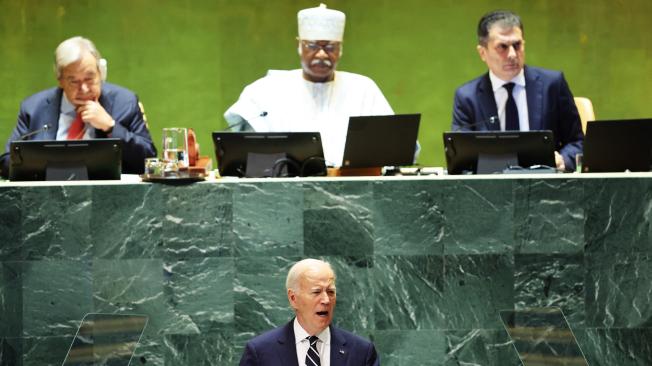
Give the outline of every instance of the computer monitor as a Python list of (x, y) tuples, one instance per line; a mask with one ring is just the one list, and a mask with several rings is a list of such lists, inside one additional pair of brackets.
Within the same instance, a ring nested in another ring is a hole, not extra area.
[(421, 114), (402, 114), (400, 115), (363, 116), (350, 117), (342, 163), (342, 168), (360, 168), (413, 165)]
[(610, 120), (592, 121), (588, 123), (584, 143), (582, 172), (613, 172), (636, 171), (649, 171), (652, 160), (652, 119), (632, 119), (628, 120)]
[(72, 140), (50, 140), (16, 141), (10, 143), (9, 179), (13, 181), (66, 180), (120, 180), (122, 157), (122, 143), (120, 139), (111, 138), (110, 139)]
[(212, 136), (220, 175), (225, 176), (250, 177), (310, 176), (326, 176), (326, 170), (320, 134), (316, 132), (213, 132)]
[(519, 167), (527, 171), (531, 168), (545, 167), (541, 171), (554, 171), (555, 165), (553, 132), (547, 131), (469, 131), (445, 132), (443, 135), (448, 174), (488, 174), (518, 171)]

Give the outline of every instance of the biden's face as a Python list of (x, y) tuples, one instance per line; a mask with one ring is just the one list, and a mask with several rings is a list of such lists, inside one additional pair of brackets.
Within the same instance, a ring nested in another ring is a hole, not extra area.
[(308, 269), (300, 276), (297, 289), (288, 289), (288, 298), (292, 307), (295, 311), (298, 322), (311, 336), (319, 333), (331, 324), (336, 302), (335, 275), (328, 265), (319, 265)]
[(500, 24), (495, 24), (489, 29), (488, 41), (486, 45), (478, 45), (477, 49), (481, 58), (487, 65), (490, 70), (497, 76), (504, 81), (508, 81), (518, 75), (523, 68), (525, 60), (525, 42), (523, 38), (522, 32), (519, 27), (501, 27)]

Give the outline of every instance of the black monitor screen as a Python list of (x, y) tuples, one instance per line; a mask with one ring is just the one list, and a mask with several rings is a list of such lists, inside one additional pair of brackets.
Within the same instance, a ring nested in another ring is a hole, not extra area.
[(549, 131), (497, 131), (493, 132), (481, 131), (461, 131), (457, 132), (445, 132), (443, 136), (447, 166), (449, 174), (462, 174), (469, 173), (486, 174), (499, 173), (509, 170), (514, 171), (516, 167), (524, 168), (537, 167), (547, 167), (552, 170), (555, 166), (553, 133)]
[(212, 132), (213, 139), (219, 171), (222, 176), (255, 177), (304, 176), (314, 176), (325, 175), (326, 171), (320, 134), (316, 132), (275, 132), (271, 133), (259, 132)]
[(120, 180), (122, 156), (122, 140), (112, 138), (110, 139), (73, 140), (63, 140), (59, 141), (51, 140), (15, 141), (11, 143), (10, 148), (9, 180), (15, 181), (66, 180)]

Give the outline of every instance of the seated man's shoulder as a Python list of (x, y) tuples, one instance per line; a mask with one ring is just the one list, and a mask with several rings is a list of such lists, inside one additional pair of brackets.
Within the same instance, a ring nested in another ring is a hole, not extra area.
[(131, 99), (136, 98), (136, 94), (132, 91), (126, 88), (112, 83), (104, 82), (102, 85), (102, 93), (117, 97)]
[(350, 72), (342, 71), (336, 71), (336, 78), (338, 78), (343, 81), (348, 82), (353, 82), (363, 84), (377, 84), (371, 78), (364, 75)]
[(561, 71), (548, 69), (534, 66), (530, 66), (528, 65), (526, 69), (526, 73), (531, 73), (539, 75), (547, 79), (559, 79), (563, 76)]
[(36, 105), (45, 102), (50, 102), (52, 98), (54, 98), (57, 94), (58, 87), (55, 87), (40, 91), (25, 98), (21, 103), (25, 106)]

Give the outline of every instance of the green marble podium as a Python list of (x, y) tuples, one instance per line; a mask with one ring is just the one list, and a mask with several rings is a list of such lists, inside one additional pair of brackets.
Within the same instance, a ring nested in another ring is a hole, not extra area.
[(237, 365), (244, 343), (250, 337), (288, 321), (291, 316), (283, 288), (286, 271), (293, 262), (306, 256), (329, 259), (338, 273), (336, 324), (374, 340), (384, 365), (519, 365), (518, 357), (502, 325), (498, 310), (528, 307), (561, 306), (591, 365), (652, 365), (652, 175), (569, 175), (506, 177), (473, 177), (288, 180), (247, 180), (198, 184), (177, 187), (147, 184), (0, 184), (0, 365), (60, 365), (82, 316), (90, 312), (147, 314), (151, 319), (131, 365)]

